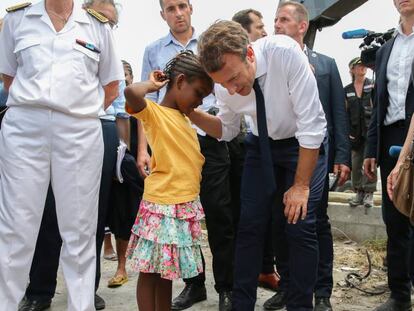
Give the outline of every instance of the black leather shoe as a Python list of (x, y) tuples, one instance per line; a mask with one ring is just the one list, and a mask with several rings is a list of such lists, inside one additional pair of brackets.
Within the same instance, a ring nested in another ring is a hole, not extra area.
[(230, 291), (225, 291), (220, 293), (219, 294), (219, 311), (231, 311), (232, 309), (232, 292)]
[(286, 304), (286, 295), (284, 291), (279, 291), (273, 296), (265, 302), (263, 306), (264, 308), (264, 310), (279, 310), (284, 308)]
[(172, 301), (171, 310), (184, 310), (191, 307), (195, 303), (203, 301), (207, 299), (206, 289), (205, 285), (200, 286), (193, 284), (186, 284), (186, 285), (182, 292)]
[(24, 297), (18, 309), (18, 311), (40, 311), (45, 310), (50, 308), (51, 304), (51, 300), (33, 300), (29, 299), (26, 297)]
[(378, 307), (373, 310), (376, 311), (412, 311), (411, 302), (400, 302), (396, 300), (393, 298), (389, 298), (387, 301)]
[(329, 298), (321, 297), (320, 298), (316, 297), (315, 298), (315, 304), (314, 311), (331, 311), (333, 310), (331, 305), (330, 300)]
[(97, 310), (101, 310), (105, 309), (106, 305), (104, 299), (98, 295), (96, 293), (95, 296), (95, 309)]

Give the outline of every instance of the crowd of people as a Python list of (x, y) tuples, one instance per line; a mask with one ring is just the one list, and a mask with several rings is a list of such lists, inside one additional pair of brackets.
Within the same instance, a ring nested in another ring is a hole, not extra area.
[[(58, 266), (61, 265), (68, 291), (68, 311), (105, 310), (105, 300), (97, 293), (100, 284), (101, 254), (107, 227), (115, 237), (117, 268), (107, 285), (115, 288), (128, 282), (127, 259), (139, 274), (136, 292), (138, 311), (185, 310), (207, 298), (204, 254), (202, 250), (202, 222), (204, 218), (212, 257), (212, 268), (220, 311), (249, 311), (255, 309), (258, 284), (276, 291), (263, 305), (264, 310), (313, 311), (332, 311), (331, 297), (333, 288), (333, 239), (328, 214), (328, 197), (331, 186), (330, 172), (340, 187), (351, 177), (355, 195), (349, 203), (353, 207), (373, 208), (373, 195), (377, 187), (377, 166), (380, 167), (383, 217), (388, 236), (387, 249), (388, 283), (391, 294), (375, 311), (411, 311), (411, 276), (414, 272), (413, 228), (407, 217), (398, 212), (392, 201), (396, 178), (413, 141), (414, 0), (392, 0), (401, 18), (394, 35), (377, 53), (374, 80), (366, 78), (367, 68), (358, 56), (348, 63), (353, 83), (343, 87), (335, 59), (311, 50), (304, 42), (310, 21), (306, 6), (296, 1), (283, 1), (275, 8), (274, 35), (266, 34), (262, 13), (252, 8), (236, 12), (231, 21), (216, 21), (199, 36), (191, 23), (193, 7), (189, 0), (159, 0), (162, 19), (168, 24), (169, 32), (145, 48), (140, 82), (135, 83), (131, 65), (118, 57), (112, 31), (118, 25), (118, 10), (114, 0), (85, 0), (81, 6), (72, 0), (42, 0), (34, 4), (26, 3), (10, 7), (0, 26), (0, 299), (0, 311), (39, 311), (49, 309), (55, 292)], [(172, 282), (182, 278), (186, 284), (177, 297), (172, 297)], [(399, 159), (392, 158), (387, 151), (393, 145), (404, 145)], [(109, 255), (103, 257), (111, 259), (112, 247), (105, 247)]]

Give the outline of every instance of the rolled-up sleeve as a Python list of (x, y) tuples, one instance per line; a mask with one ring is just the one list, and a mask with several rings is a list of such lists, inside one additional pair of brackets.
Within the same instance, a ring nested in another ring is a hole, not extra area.
[(297, 130), (295, 135), (298, 140), (301, 147), (312, 149), (318, 149), (323, 142), (326, 132), (326, 121), (324, 112), (319, 97), (316, 80), (304, 53), (300, 50), (299, 46), (285, 50), (283, 57), (283, 61), (286, 65), (289, 92), (295, 115), (297, 116), (296, 121)]
[(0, 73), (13, 77), (15, 76), (17, 71), (18, 65), (16, 57), (14, 53), (15, 41), (13, 35), (13, 31), (12, 33), (13, 28), (11, 15), (6, 15), (4, 19), (3, 28), (0, 32)]
[(239, 134), (240, 130), (241, 119), (241, 115), (231, 110), (223, 97), (221, 92), (216, 87), (215, 92), (217, 103), (219, 109), (218, 116), (220, 118), (222, 126), (222, 137), (219, 139), (222, 141), (230, 141), (236, 137)]

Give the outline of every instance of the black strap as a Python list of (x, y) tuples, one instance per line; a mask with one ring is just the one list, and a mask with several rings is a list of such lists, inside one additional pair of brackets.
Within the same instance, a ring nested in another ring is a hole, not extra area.
[(272, 193), (276, 190), (275, 177), (274, 178), (273, 164), (269, 142), (265, 105), (265, 102), (263, 94), (257, 79), (255, 79), (254, 83), (253, 88), (256, 94), (257, 123), (258, 128), (259, 142), (261, 156), (261, 160), (265, 181), (264, 179), (264, 184), (267, 188), (267, 192)]

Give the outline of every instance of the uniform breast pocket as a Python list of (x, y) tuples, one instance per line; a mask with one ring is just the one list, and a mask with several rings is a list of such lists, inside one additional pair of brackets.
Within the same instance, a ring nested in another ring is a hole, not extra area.
[(18, 41), (15, 47), (14, 52), (19, 65), (20, 70), (23, 72), (26, 78), (30, 78), (36, 75), (40, 71), (42, 62), (39, 60), (42, 60), (44, 56), (41, 50), (41, 42), (40, 38), (25, 38)]
[(76, 74), (81, 76), (78, 76), (84, 80), (88, 80), (95, 79), (98, 73), (98, 69), (100, 57), (99, 53), (92, 51), (74, 42), (73, 50), (74, 54), (72, 62), (73, 67), (75, 71), (75, 75)]

